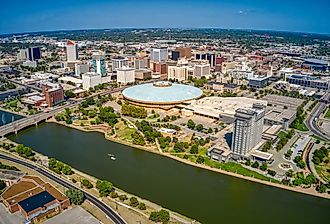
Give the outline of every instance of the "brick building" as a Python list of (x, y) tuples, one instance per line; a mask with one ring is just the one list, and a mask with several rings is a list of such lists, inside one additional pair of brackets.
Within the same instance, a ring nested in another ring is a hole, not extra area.
[(63, 87), (59, 84), (47, 83), (42, 85), (42, 92), (45, 96), (45, 100), (49, 107), (51, 107), (55, 105), (64, 101), (64, 92)]

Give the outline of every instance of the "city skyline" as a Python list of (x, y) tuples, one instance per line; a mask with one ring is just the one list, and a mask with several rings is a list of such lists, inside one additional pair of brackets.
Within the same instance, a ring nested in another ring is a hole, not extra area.
[(1, 10), (2, 18), (0, 22), (0, 34), (21, 33), (42, 31), (65, 30), (94, 29), (129, 28), (213, 28), (236, 29), (269, 30), (330, 34), (329, 14), (326, 12), (330, 5), (329, 1), (321, 0), (315, 0), (312, 5), (308, 0), (286, 2), (281, 0), (274, 3), (265, 2), (257, 0), (252, 3), (245, 0), (227, 1), (216, 1), (212, 0), (200, 1), (160, 1), (152, 4), (148, 1), (141, 1), (137, 4), (130, 0), (117, 2), (109, 0), (89, 1), (57, 1), (56, 4), (48, 2), (33, 1), (28, 4), (21, 0), (3, 1)]

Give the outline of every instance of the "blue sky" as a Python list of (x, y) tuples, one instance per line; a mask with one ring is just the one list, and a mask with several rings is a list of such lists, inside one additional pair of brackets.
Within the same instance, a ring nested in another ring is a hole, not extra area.
[(39, 31), (99, 28), (127, 28), (162, 27), (185, 28), (203, 28), (207, 27), (218, 28), (279, 30), (290, 31), (297, 31), (330, 34), (330, 0), (278, 0), (274, 1), (268, 0), (189, 0), (115, 0), (39, 0), (0, 0), (0, 34)]

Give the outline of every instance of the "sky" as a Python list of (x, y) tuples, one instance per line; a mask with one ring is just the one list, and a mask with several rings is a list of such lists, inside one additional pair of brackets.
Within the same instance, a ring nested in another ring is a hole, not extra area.
[(249, 0), (144, 0), (0, 0), (0, 34), (19, 33), (26, 32), (83, 29), (138, 28), (216, 28), (270, 30), (292, 31), (330, 34), (330, 0)]

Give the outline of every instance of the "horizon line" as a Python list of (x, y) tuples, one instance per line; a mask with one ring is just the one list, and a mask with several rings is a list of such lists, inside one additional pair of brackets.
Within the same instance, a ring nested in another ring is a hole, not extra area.
[(4, 33), (0, 34), (0, 36), (6, 36), (10, 35), (15, 36), (13, 35), (31, 34), (40, 33), (55, 32), (76, 31), (85, 31), (98, 30), (102, 30), (129, 29), (189, 29), (193, 30), (204, 29), (209, 29), (226, 30), (230, 30), (251, 31), (257, 31), (276, 32), (291, 33), (302, 34), (306, 34), (319, 35), (326, 36), (330, 37), (330, 33), (321, 33), (305, 31), (298, 31), (282, 30), (260, 29), (240, 28), (231, 28), (211, 27), (114, 27), (110, 28), (87, 28), (67, 29), (43, 30), (39, 31), (26, 31), (22, 32)]

